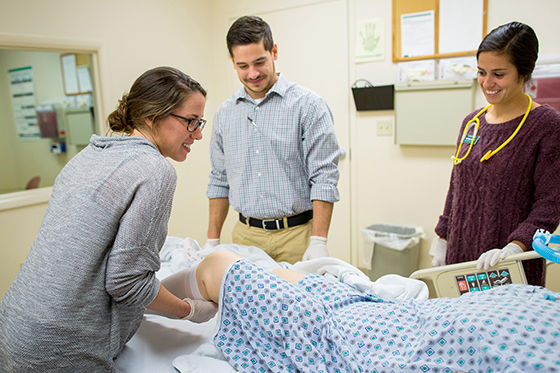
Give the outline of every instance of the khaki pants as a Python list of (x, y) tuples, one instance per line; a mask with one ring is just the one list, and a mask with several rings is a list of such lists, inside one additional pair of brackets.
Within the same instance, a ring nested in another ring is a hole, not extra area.
[[(235, 244), (258, 247), (262, 249), (276, 261), (279, 262), (285, 261), (292, 264), (301, 260), (309, 244), (312, 227), (312, 219), (306, 223), (296, 226), (273, 231), (266, 231), (262, 228), (252, 227), (238, 221), (234, 227), (232, 234), (232, 240)], [(287, 225), (285, 218), (283, 223)]]

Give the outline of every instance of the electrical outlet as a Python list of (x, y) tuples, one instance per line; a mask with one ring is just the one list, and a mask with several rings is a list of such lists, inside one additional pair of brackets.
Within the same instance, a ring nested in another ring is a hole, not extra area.
[(384, 119), (382, 120), (378, 120), (377, 123), (377, 136), (391, 136), (392, 134), (392, 120), (388, 119)]

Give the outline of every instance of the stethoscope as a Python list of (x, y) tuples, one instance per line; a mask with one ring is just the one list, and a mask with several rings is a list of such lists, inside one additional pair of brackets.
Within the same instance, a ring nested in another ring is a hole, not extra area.
[[(476, 136), (480, 127), (480, 123), (479, 116), (492, 106), (492, 104), (490, 104), (476, 114), (466, 125), (462, 135), (455, 157), (453, 157), (455, 166), (463, 161), (469, 154), (473, 146), (476, 142), (477, 137)], [(517, 134), (523, 125), (531, 109), (532, 105), (532, 100), (530, 96), (525, 93), (525, 94), (529, 100), (529, 102), (526, 113), (519, 124), (516, 129), (510, 137), (495, 150), (490, 150), (480, 159), (480, 163), (481, 162), (488, 160), (498, 152), (510, 142)], [(474, 125), (474, 129), (472, 137), (470, 140), (470, 144), (468, 149), (466, 153), (462, 158), (458, 158), (462, 145), (467, 137), (470, 130)]]

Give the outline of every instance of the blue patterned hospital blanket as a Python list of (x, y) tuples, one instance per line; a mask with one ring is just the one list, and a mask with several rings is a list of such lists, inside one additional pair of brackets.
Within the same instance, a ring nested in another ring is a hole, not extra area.
[(231, 266), (221, 283), (222, 310), (214, 339), (215, 345), (238, 372), (524, 372), (543, 372), (560, 371), (560, 304), (559, 295), (545, 289), (523, 285), (509, 285), (478, 293), (470, 293), (457, 298), (443, 298), (424, 301), (410, 300), (400, 304), (387, 302), (358, 292), (348, 285), (314, 274), (308, 275), (294, 285), (244, 259), (240, 259)]

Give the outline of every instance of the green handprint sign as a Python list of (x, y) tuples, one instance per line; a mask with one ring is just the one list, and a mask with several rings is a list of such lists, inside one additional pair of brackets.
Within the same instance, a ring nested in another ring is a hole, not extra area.
[(378, 44), (380, 37), (375, 35), (375, 23), (367, 23), (364, 30), (365, 34), (360, 31), (360, 36), (362, 40), (362, 46), (364, 50), (370, 52), (374, 51)]

